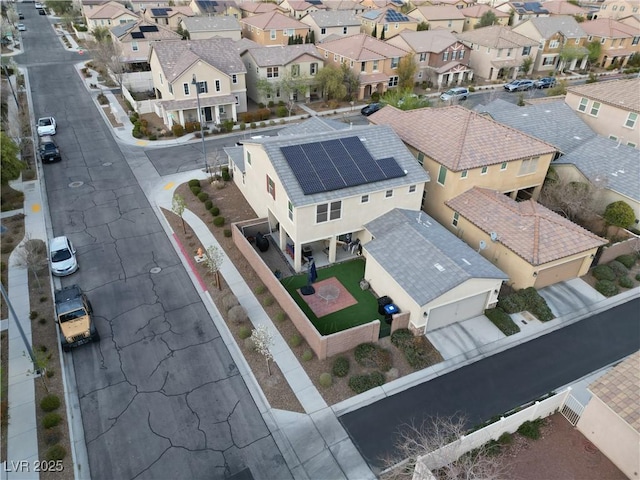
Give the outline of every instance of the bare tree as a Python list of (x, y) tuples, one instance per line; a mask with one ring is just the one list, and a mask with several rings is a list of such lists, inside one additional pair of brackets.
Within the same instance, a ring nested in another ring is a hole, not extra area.
[(43, 268), (47, 266), (48, 262), (46, 246), (42, 240), (38, 240), (32, 239), (29, 233), (27, 233), (21, 247), (17, 252), (18, 258), (18, 264), (27, 268), (32, 272), (38, 284), (38, 289), (41, 290), (42, 288), (39, 278), (39, 274)]
[(266, 325), (260, 325), (252, 331), (251, 338), (253, 344), (257, 352), (261, 354), (266, 359), (268, 374), (271, 375), (270, 362), (273, 358), (273, 355), (270, 348), (273, 346), (273, 336)]
[(124, 74), (128, 71), (127, 65), (123, 60), (123, 52), (119, 45), (112, 41), (109, 35), (96, 34), (97, 27), (93, 32), (96, 39), (91, 48), (94, 60), (103, 67), (107, 74), (112, 74), (115, 78), (119, 87), (122, 88), (122, 82)]
[[(555, 170), (551, 169), (544, 184), (539, 201), (546, 207), (572, 221), (577, 221), (580, 223), (588, 223), (598, 215), (600, 206), (598, 201), (601, 191), (604, 187), (604, 181), (597, 181), (594, 183), (589, 181), (583, 182), (573, 181), (570, 179), (558, 176)], [(604, 175), (599, 178), (606, 178)]]
[(186, 207), (186, 205), (184, 197), (178, 194), (175, 194), (172, 200), (172, 211), (181, 218), (183, 229), (183, 233), (187, 234), (186, 233), (186, 229), (185, 222), (183, 216), (184, 211)]
[(206, 257), (204, 263), (209, 273), (214, 275), (216, 286), (220, 289), (221, 287), (219, 275), (219, 270), (222, 264), (224, 257), (221, 251), (218, 247), (211, 245), (206, 250)]
[(443, 480), (476, 479), (495, 480), (508, 478), (508, 466), (499, 456), (491, 455), (485, 445), (467, 454), (462, 448), (461, 439), (468, 433), (467, 420), (462, 416), (434, 417), (424, 421), (421, 425), (411, 424), (402, 429), (399, 434), (394, 455), (385, 460), (386, 470), (382, 477), (387, 480), (396, 479), (425, 479), (424, 470), (437, 470), (436, 478)]

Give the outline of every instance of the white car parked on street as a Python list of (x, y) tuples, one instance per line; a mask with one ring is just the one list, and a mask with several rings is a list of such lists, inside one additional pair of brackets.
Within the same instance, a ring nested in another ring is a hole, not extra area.
[(39, 136), (50, 135), (56, 135), (56, 122), (54, 117), (43, 117), (38, 120), (37, 127), (37, 132)]
[(69, 275), (77, 271), (79, 266), (76, 257), (76, 251), (69, 239), (65, 236), (60, 236), (52, 239), (50, 243), (49, 251), (50, 259), (50, 265), (52, 274), (56, 276), (64, 276)]

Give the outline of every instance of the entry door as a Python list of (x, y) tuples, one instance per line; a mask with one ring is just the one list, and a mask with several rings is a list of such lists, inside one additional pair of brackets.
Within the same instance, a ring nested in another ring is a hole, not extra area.
[(211, 122), (213, 118), (212, 115), (212, 108), (210, 107), (203, 107), (202, 110), (202, 115), (204, 118), (206, 123), (207, 122)]

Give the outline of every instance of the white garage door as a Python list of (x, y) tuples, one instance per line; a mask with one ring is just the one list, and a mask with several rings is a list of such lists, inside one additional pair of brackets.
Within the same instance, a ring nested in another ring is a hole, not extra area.
[(429, 313), (427, 325), (427, 331), (431, 331), (448, 325), (482, 315), (487, 304), (489, 292), (484, 293), (455, 302), (431, 309)]

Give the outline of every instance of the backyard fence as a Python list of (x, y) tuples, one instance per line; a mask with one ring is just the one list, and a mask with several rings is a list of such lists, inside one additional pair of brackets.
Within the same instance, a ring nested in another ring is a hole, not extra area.
[(122, 94), (125, 99), (130, 103), (133, 109), (139, 114), (155, 113), (155, 106), (156, 100), (150, 100), (136, 101), (126, 86), (123, 83), (122, 88)]
[(323, 360), (331, 356), (351, 350), (361, 343), (372, 342), (377, 342), (380, 330), (380, 322), (377, 320), (329, 335), (322, 336), (267, 265), (242, 233), (242, 228), (253, 225), (267, 222), (267, 219), (255, 219), (232, 224), (232, 237), (235, 245), (251, 265), (259, 277), (313, 351), (319, 360)]

